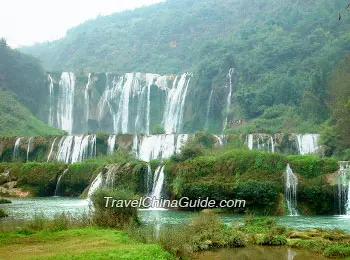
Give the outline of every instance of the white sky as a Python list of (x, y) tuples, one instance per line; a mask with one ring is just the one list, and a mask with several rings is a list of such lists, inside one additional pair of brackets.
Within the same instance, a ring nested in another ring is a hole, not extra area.
[(0, 13), (0, 38), (5, 37), (9, 45), (15, 48), (22, 45), (29, 45), (40, 42), (51, 41), (63, 37), (68, 29), (82, 23), (87, 20), (95, 17), (99, 15), (106, 15), (128, 9), (133, 9), (141, 6), (153, 4), (163, 0), (0, 0), (1, 4)]

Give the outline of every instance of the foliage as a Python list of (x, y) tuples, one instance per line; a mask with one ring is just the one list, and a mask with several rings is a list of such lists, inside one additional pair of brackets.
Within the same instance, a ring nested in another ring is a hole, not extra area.
[(0, 208), (0, 218), (3, 218), (8, 216), (4, 210), (5, 209)]
[(0, 204), (8, 204), (13, 203), (9, 200), (4, 198), (0, 198)]
[(131, 192), (126, 190), (114, 190), (100, 189), (93, 193), (91, 200), (93, 204), (94, 209), (92, 217), (93, 223), (98, 226), (105, 227), (113, 228), (124, 229), (139, 223), (137, 207), (133, 207), (130, 205), (124, 205), (121, 207), (113, 206), (111, 200), (109, 206), (108, 204), (106, 208), (106, 201), (105, 197), (111, 197), (111, 199), (128, 201), (133, 200), (138, 198)]

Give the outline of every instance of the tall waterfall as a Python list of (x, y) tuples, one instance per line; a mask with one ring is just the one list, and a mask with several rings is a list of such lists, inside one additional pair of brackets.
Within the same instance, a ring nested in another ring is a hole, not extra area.
[(232, 93), (233, 89), (232, 76), (234, 72), (234, 68), (231, 68), (229, 71), (227, 76), (229, 81), (229, 93), (227, 98), (226, 115), (224, 121), (223, 128), (222, 132), (224, 132), (227, 126), (228, 121), (228, 117), (229, 111), (231, 105), (232, 99)]
[(85, 110), (85, 116), (86, 124), (88, 124), (88, 122), (90, 115), (90, 100), (89, 91), (91, 87), (92, 82), (91, 79), (91, 73), (89, 73), (88, 77), (88, 81), (85, 88), (84, 94)]
[(19, 151), (21, 139), (21, 137), (20, 137), (16, 139), (13, 152), (13, 159), (15, 159), (19, 157)]
[(72, 133), (73, 125), (73, 117), (74, 101), (75, 77), (74, 73), (70, 72), (63, 72), (59, 84), (58, 102), (57, 107), (57, 124), (58, 128), (67, 131), (68, 133)]
[(287, 165), (285, 175), (285, 197), (290, 216), (298, 216), (298, 213), (296, 208), (297, 204), (297, 188), (298, 182), (297, 177), (293, 172), (288, 163)]
[(103, 179), (102, 173), (99, 173), (91, 184), (89, 189), (88, 192), (88, 198), (90, 198), (95, 191), (99, 188), (101, 187)]
[(30, 161), (29, 160), (29, 157), (30, 147), (33, 137), (30, 137), (28, 140), (27, 147), (26, 162)]
[(343, 161), (339, 162), (339, 169), (337, 178), (338, 188), (338, 189), (339, 211), (340, 215), (350, 215), (350, 162), (348, 161)]
[(210, 110), (212, 105), (212, 101), (213, 89), (212, 89), (209, 96), (207, 108), (206, 118), (205, 125), (205, 130), (208, 130), (209, 128), (209, 122)]
[(50, 126), (54, 126), (54, 118), (53, 111), (54, 93), (54, 89), (53, 80), (51, 76), (52, 75), (48, 75), (48, 78), (50, 82), (49, 85), (49, 112), (48, 123)]
[(58, 146), (58, 150), (56, 158), (57, 161), (61, 161), (67, 163), (71, 163), (80, 162), (90, 157), (96, 157), (96, 135), (87, 135), (85, 136), (63, 136), (59, 142)]
[(139, 159), (148, 162), (154, 159), (164, 159), (168, 158), (180, 150), (181, 146), (186, 142), (188, 138), (187, 134), (178, 135), (170, 134), (162, 134), (164, 135), (159, 135), (143, 136), (139, 138), (134, 139), (134, 142), (137, 142), (137, 144), (134, 143), (133, 146), (137, 148), (136, 154)]
[(107, 153), (110, 154), (112, 154), (114, 152), (116, 137), (116, 135), (110, 135), (108, 138), (107, 142), (108, 148), (106, 149), (108, 149)]
[(158, 166), (155, 172), (154, 179), (154, 185), (151, 197), (158, 200), (162, 197), (161, 196), (164, 180), (164, 165), (160, 165), (162, 166)]
[(179, 80), (175, 79), (173, 86), (168, 92), (163, 119), (163, 125), (165, 132), (169, 134), (174, 133), (179, 133), (182, 131), (183, 121), (183, 117), (185, 102), (186, 97), (188, 88), (192, 75), (187, 73), (182, 74)]
[(321, 135), (317, 134), (298, 134), (296, 137), (299, 154), (302, 155), (316, 153), (319, 148), (318, 144), (319, 136)]

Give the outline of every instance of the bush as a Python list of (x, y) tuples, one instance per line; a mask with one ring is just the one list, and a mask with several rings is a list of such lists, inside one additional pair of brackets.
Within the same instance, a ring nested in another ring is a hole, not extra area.
[(179, 154), (172, 157), (176, 161), (185, 161), (185, 160), (197, 157), (204, 155), (204, 146), (200, 143), (194, 140), (189, 140), (181, 147), (181, 151)]
[(93, 205), (92, 220), (94, 224), (98, 226), (114, 228), (123, 229), (140, 223), (138, 216), (138, 212), (136, 207), (131, 207), (131, 205), (126, 206), (122, 207), (111, 207), (112, 202), (111, 199), (108, 206), (106, 208), (106, 201), (105, 197), (111, 197), (116, 200), (122, 200), (127, 201), (137, 199), (137, 197), (131, 192), (127, 190), (119, 190), (100, 189), (93, 193), (91, 200)]
[(0, 208), (0, 218), (3, 218), (8, 216), (4, 210)]
[(6, 204), (13, 203), (9, 200), (4, 198), (0, 198), (0, 204)]

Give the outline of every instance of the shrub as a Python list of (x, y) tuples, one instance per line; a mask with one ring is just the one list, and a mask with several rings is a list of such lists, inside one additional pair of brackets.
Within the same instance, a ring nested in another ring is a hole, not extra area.
[(106, 227), (122, 229), (135, 225), (140, 223), (138, 216), (137, 208), (130, 205), (123, 207), (111, 207), (111, 203), (105, 208), (106, 202), (105, 197), (111, 197), (114, 199), (127, 201), (137, 199), (133, 193), (127, 190), (120, 190), (98, 189), (92, 196), (91, 201), (92, 199), (93, 208), (92, 219), (93, 223), (99, 226)]
[(0, 204), (6, 204), (13, 203), (9, 200), (4, 198), (0, 198)]
[(8, 216), (4, 210), (0, 208), (0, 218), (3, 218)]

